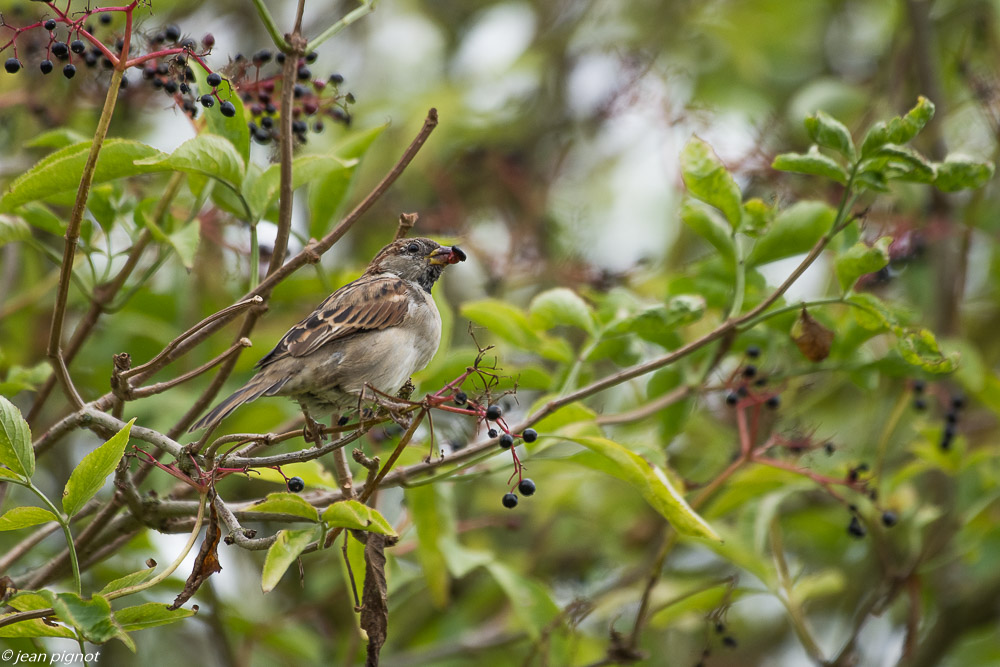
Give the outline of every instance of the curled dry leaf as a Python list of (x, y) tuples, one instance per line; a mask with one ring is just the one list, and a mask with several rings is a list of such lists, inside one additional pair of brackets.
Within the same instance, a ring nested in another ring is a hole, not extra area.
[(805, 357), (814, 362), (818, 362), (827, 358), (830, 352), (835, 333), (823, 325), (815, 319), (803, 308), (800, 313), (790, 332), (791, 337)]

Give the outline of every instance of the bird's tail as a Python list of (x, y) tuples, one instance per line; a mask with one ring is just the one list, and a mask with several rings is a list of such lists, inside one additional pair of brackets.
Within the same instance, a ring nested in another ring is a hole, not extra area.
[(263, 381), (259, 378), (255, 378), (220, 403), (191, 427), (189, 432), (215, 426), (243, 404), (254, 400), (276, 388), (273, 383)]

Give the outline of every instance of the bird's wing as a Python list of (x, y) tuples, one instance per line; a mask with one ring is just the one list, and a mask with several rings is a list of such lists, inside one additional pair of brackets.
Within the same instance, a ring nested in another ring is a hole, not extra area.
[(285, 356), (300, 357), (310, 354), (329, 342), (363, 331), (384, 329), (402, 324), (409, 307), (409, 292), (411, 288), (405, 281), (394, 275), (365, 276), (341, 288), (328, 297), (312, 314), (290, 329), (272, 351), (258, 362), (257, 367), (263, 367)]

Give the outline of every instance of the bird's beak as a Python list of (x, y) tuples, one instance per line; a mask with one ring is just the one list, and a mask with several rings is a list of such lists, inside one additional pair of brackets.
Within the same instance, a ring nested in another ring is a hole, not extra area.
[(466, 260), (468, 256), (457, 246), (441, 246), (432, 252), (429, 256), (429, 260), (432, 265), (453, 264)]

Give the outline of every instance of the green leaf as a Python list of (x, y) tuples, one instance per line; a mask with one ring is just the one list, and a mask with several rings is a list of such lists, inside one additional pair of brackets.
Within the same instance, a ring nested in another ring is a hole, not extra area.
[(940, 190), (946, 192), (953, 192), (965, 189), (976, 189), (981, 187), (992, 178), (994, 171), (994, 164), (987, 162), (981, 162), (958, 156), (949, 155), (944, 162), (936, 163), (936, 170), (937, 174), (933, 184)]
[(909, 111), (903, 118), (897, 117), (887, 122), (879, 122), (874, 124), (868, 132), (863, 140), (861, 152), (862, 157), (867, 157), (886, 144), (894, 144), (901, 145), (907, 143), (921, 131), (926, 124), (934, 116), (934, 104), (924, 97), (920, 95), (916, 106)]
[(169, 244), (176, 252), (183, 266), (189, 271), (193, 269), (195, 256), (200, 242), (200, 225), (196, 222), (191, 222), (182, 227), (169, 235), (168, 240)]
[(145, 167), (151, 167), (157, 170), (169, 170), (200, 174), (214, 178), (231, 187), (234, 191), (239, 192), (247, 166), (240, 153), (227, 138), (209, 133), (202, 133), (180, 145), (170, 156), (159, 156), (136, 160), (136, 164)]
[(859, 173), (866, 173), (875, 171), (880, 172), (889, 180), (897, 180), (924, 183), (934, 182), (936, 178), (936, 167), (917, 151), (907, 146), (899, 146), (892, 144), (887, 144), (879, 148), (873, 157), (865, 160), (859, 167)]
[(687, 503), (683, 496), (673, 486), (660, 468), (614, 441), (599, 437), (567, 437), (569, 439), (606, 458), (610, 464), (608, 472), (636, 488), (650, 505), (673, 525), (676, 530), (682, 534), (718, 540), (718, 536), (709, 524), (696, 513)]
[(730, 228), (724, 219), (713, 209), (689, 197), (685, 197), (679, 212), (681, 219), (685, 224), (719, 251), (722, 256), (731, 261), (735, 258), (734, 246)]
[[(229, 85), (228, 80), (218, 87), (220, 97), (231, 102), (235, 109), (235, 116), (227, 117), (217, 110), (206, 111), (205, 115), (207, 132), (216, 135), (223, 137), (231, 143), (240, 155), (244, 164), (250, 164), (250, 137), (248, 124), (243, 103), (239, 95)], [(200, 94), (211, 93), (211, 89), (202, 78), (198, 83), (198, 90)]]
[(851, 310), (855, 320), (859, 326), (870, 331), (886, 331), (898, 326), (899, 322), (894, 312), (879, 298), (869, 293), (858, 293), (850, 296), (847, 301), (854, 306)]
[[(0, 211), (9, 211), (26, 203), (61, 193), (78, 189), (90, 148), (90, 141), (69, 146), (44, 158), (10, 184), (7, 194), (0, 201)], [(159, 170), (154, 166), (141, 163), (144, 159), (157, 160), (162, 159), (163, 153), (150, 146), (138, 142), (121, 139), (108, 139), (103, 145), (94, 175), (94, 184), (125, 177)]]
[(721, 210), (728, 220), (732, 228), (739, 228), (742, 218), (742, 195), (736, 182), (709, 145), (701, 139), (695, 137), (687, 143), (680, 155), (680, 163), (683, 181), (692, 196)]
[(169, 609), (167, 605), (160, 602), (149, 602), (144, 604), (122, 608), (114, 612), (114, 617), (118, 624), (126, 632), (130, 632), (169, 624), (195, 615), (195, 611), (187, 608)]
[(310, 235), (318, 239), (327, 232), (333, 218), (340, 213), (357, 171), (357, 166), (376, 138), (387, 128), (388, 123), (360, 132), (351, 134), (336, 144), (329, 153), (350, 167), (344, 168), (333, 168), (320, 172), (310, 186), (308, 198), (308, 206), (311, 217), (309, 228)]
[(35, 464), (34, 452), (32, 447), (30, 429), (20, 412), (7, 398), (0, 396), (0, 463), (6, 466), (15, 473), (25, 478), (29, 478), (34, 474)]
[[(0, 627), (0, 638), (64, 637), (69, 638), (75, 637), (73, 631), (66, 627), (56, 624), (49, 625), (41, 619), (31, 619)], [(45, 598), (35, 593), (19, 593), (5, 603), (18, 610), (12, 613), (37, 609), (43, 609), (51, 607), (51, 603)], [(1, 614), (0, 621), (11, 615), (11, 614)]]
[(534, 351), (544, 358), (564, 362), (571, 362), (574, 355), (568, 343), (563, 339), (544, 335), (538, 332), (524, 312), (511, 304), (495, 299), (484, 299), (463, 304), (460, 311), (463, 316), (488, 329), (496, 336), (522, 349)]
[(672, 334), (677, 328), (691, 323), (701, 318), (705, 312), (706, 304), (704, 296), (689, 294), (674, 296), (667, 304), (648, 307), (629, 318), (611, 327), (611, 333), (629, 333), (634, 334), (647, 341), (670, 348), (675, 341)]
[(65, 623), (79, 630), (85, 639), (97, 644), (104, 643), (116, 637), (125, 638), (122, 629), (117, 623), (113, 615), (109, 601), (101, 595), (94, 595), (90, 600), (85, 600), (75, 593), (62, 593), (55, 595), (43, 590), (41, 594), (49, 598), (57, 617)]
[[(338, 488), (334, 475), (317, 460), (308, 461), (282, 465), (282, 469), (288, 477), (297, 476), (302, 478), (307, 488), (323, 488), (333, 490)], [(279, 484), (285, 488), (287, 480), (276, 470), (264, 468), (259, 470), (259, 475), (255, 475), (255, 479), (263, 480)]]
[[(248, 171), (243, 187), (243, 195), (257, 218), (263, 217), (271, 206), (277, 202), (280, 188), (280, 164), (273, 164), (263, 172)], [(339, 158), (319, 155), (305, 155), (294, 159), (292, 165), (292, 189), (294, 190), (326, 176), (335, 171), (352, 171), (357, 165), (357, 160), (345, 161)], [(252, 173), (255, 177), (251, 178)]]
[(547, 589), (538, 582), (523, 576), (509, 566), (497, 560), (492, 560), (483, 564), (507, 596), (515, 613), (520, 621), (522, 627), (532, 639), (538, 640), (542, 632), (560, 614), (560, 608), (553, 600)]
[(949, 373), (955, 370), (958, 359), (956, 354), (944, 356), (933, 333), (926, 329), (918, 329), (898, 335), (896, 348), (906, 362), (931, 373), (940, 374)]
[(821, 176), (834, 181), (842, 185), (846, 185), (848, 178), (848, 173), (842, 165), (832, 158), (821, 153), (813, 145), (808, 153), (788, 153), (780, 154), (774, 159), (772, 166), (775, 170)]
[(115, 579), (107, 584), (99, 593), (102, 595), (106, 595), (116, 591), (140, 584), (147, 580), (155, 571), (155, 567), (150, 567)]
[(37, 148), (49, 148), (60, 149), (70, 145), (88, 141), (87, 137), (77, 131), (67, 128), (57, 128), (43, 132), (24, 144), (26, 147)]
[(539, 294), (532, 299), (529, 309), (529, 313), (533, 322), (542, 329), (548, 329), (558, 325), (574, 326), (593, 334), (595, 328), (594, 317), (590, 307), (579, 295), (567, 288), (560, 287), (551, 289)]
[(37, 202), (30, 202), (17, 210), (22, 219), (30, 225), (49, 233), (58, 236), (63, 236), (66, 228), (66, 220), (57, 216), (45, 205)]
[(308, 528), (295, 530), (282, 530), (277, 533), (277, 539), (268, 550), (262, 572), (262, 591), (267, 594), (276, 586), (289, 566), (299, 557), (304, 549), (312, 542), (319, 537), (322, 531), (320, 526), (313, 526)]
[(446, 607), (449, 600), (450, 586), (447, 562), (443, 549), (443, 540), (447, 537), (454, 537), (455, 529), (455, 521), (451, 506), (450, 487), (428, 484), (404, 489), (406, 505), (417, 531), (417, 556), (430, 596), (431, 602), (439, 609)]
[(346, 500), (331, 504), (322, 514), (321, 519), (331, 527), (342, 527), (352, 529), (358, 529), (391, 536), (397, 535), (388, 522), (378, 511), (355, 500)]
[(885, 236), (877, 240), (874, 245), (870, 246), (862, 242), (857, 243), (845, 252), (838, 256), (835, 262), (835, 271), (842, 290), (846, 291), (852, 287), (860, 276), (878, 271), (887, 265), (890, 259), (888, 250), (892, 241), (891, 237)]
[(743, 207), (744, 214), (743, 218), (744, 222), (741, 231), (749, 236), (753, 237), (757, 236), (770, 225), (774, 218), (776, 213), (775, 207), (766, 203), (761, 198), (752, 198), (744, 202)]
[(43, 508), (31, 506), (22, 506), (13, 508), (0, 517), (0, 531), (14, 530), (58, 520), (56, 516), (50, 511)]
[(122, 457), (129, 438), (130, 430), (135, 420), (133, 417), (121, 430), (105, 443), (85, 456), (79, 465), (72, 472), (63, 492), (62, 500), (64, 511), (68, 517), (74, 516), (102, 487), (108, 475), (115, 469)]
[(831, 230), (836, 216), (835, 210), (825, 203), (816, 201), (801, 201), (786, 209), (777, 215), (771, 227), (755, 244), (747, 259), (748, 266), (752, 267), (799, 254), (808, 252), (823, 235)]
[(856, 158), (856, 149), (849, 130), (838, 120), (823, 111), (817, 111), (815, 114), (806, 118), (805, 125), (811, 139), (820, 146), (834, 150), (853, 162)]
[(31, 239), (31, 229), (23, 220), (17, 217), (6, 215), (0, 215), (0, 247), (8, 243), (25, 241)]
[(294, 493), (269, 493), (266, 498), (259, 502), (248, 507), (246, 511), (282, 514), (299, 517), (311, 521), (319, 521), (319, 511), (300, 496)]

